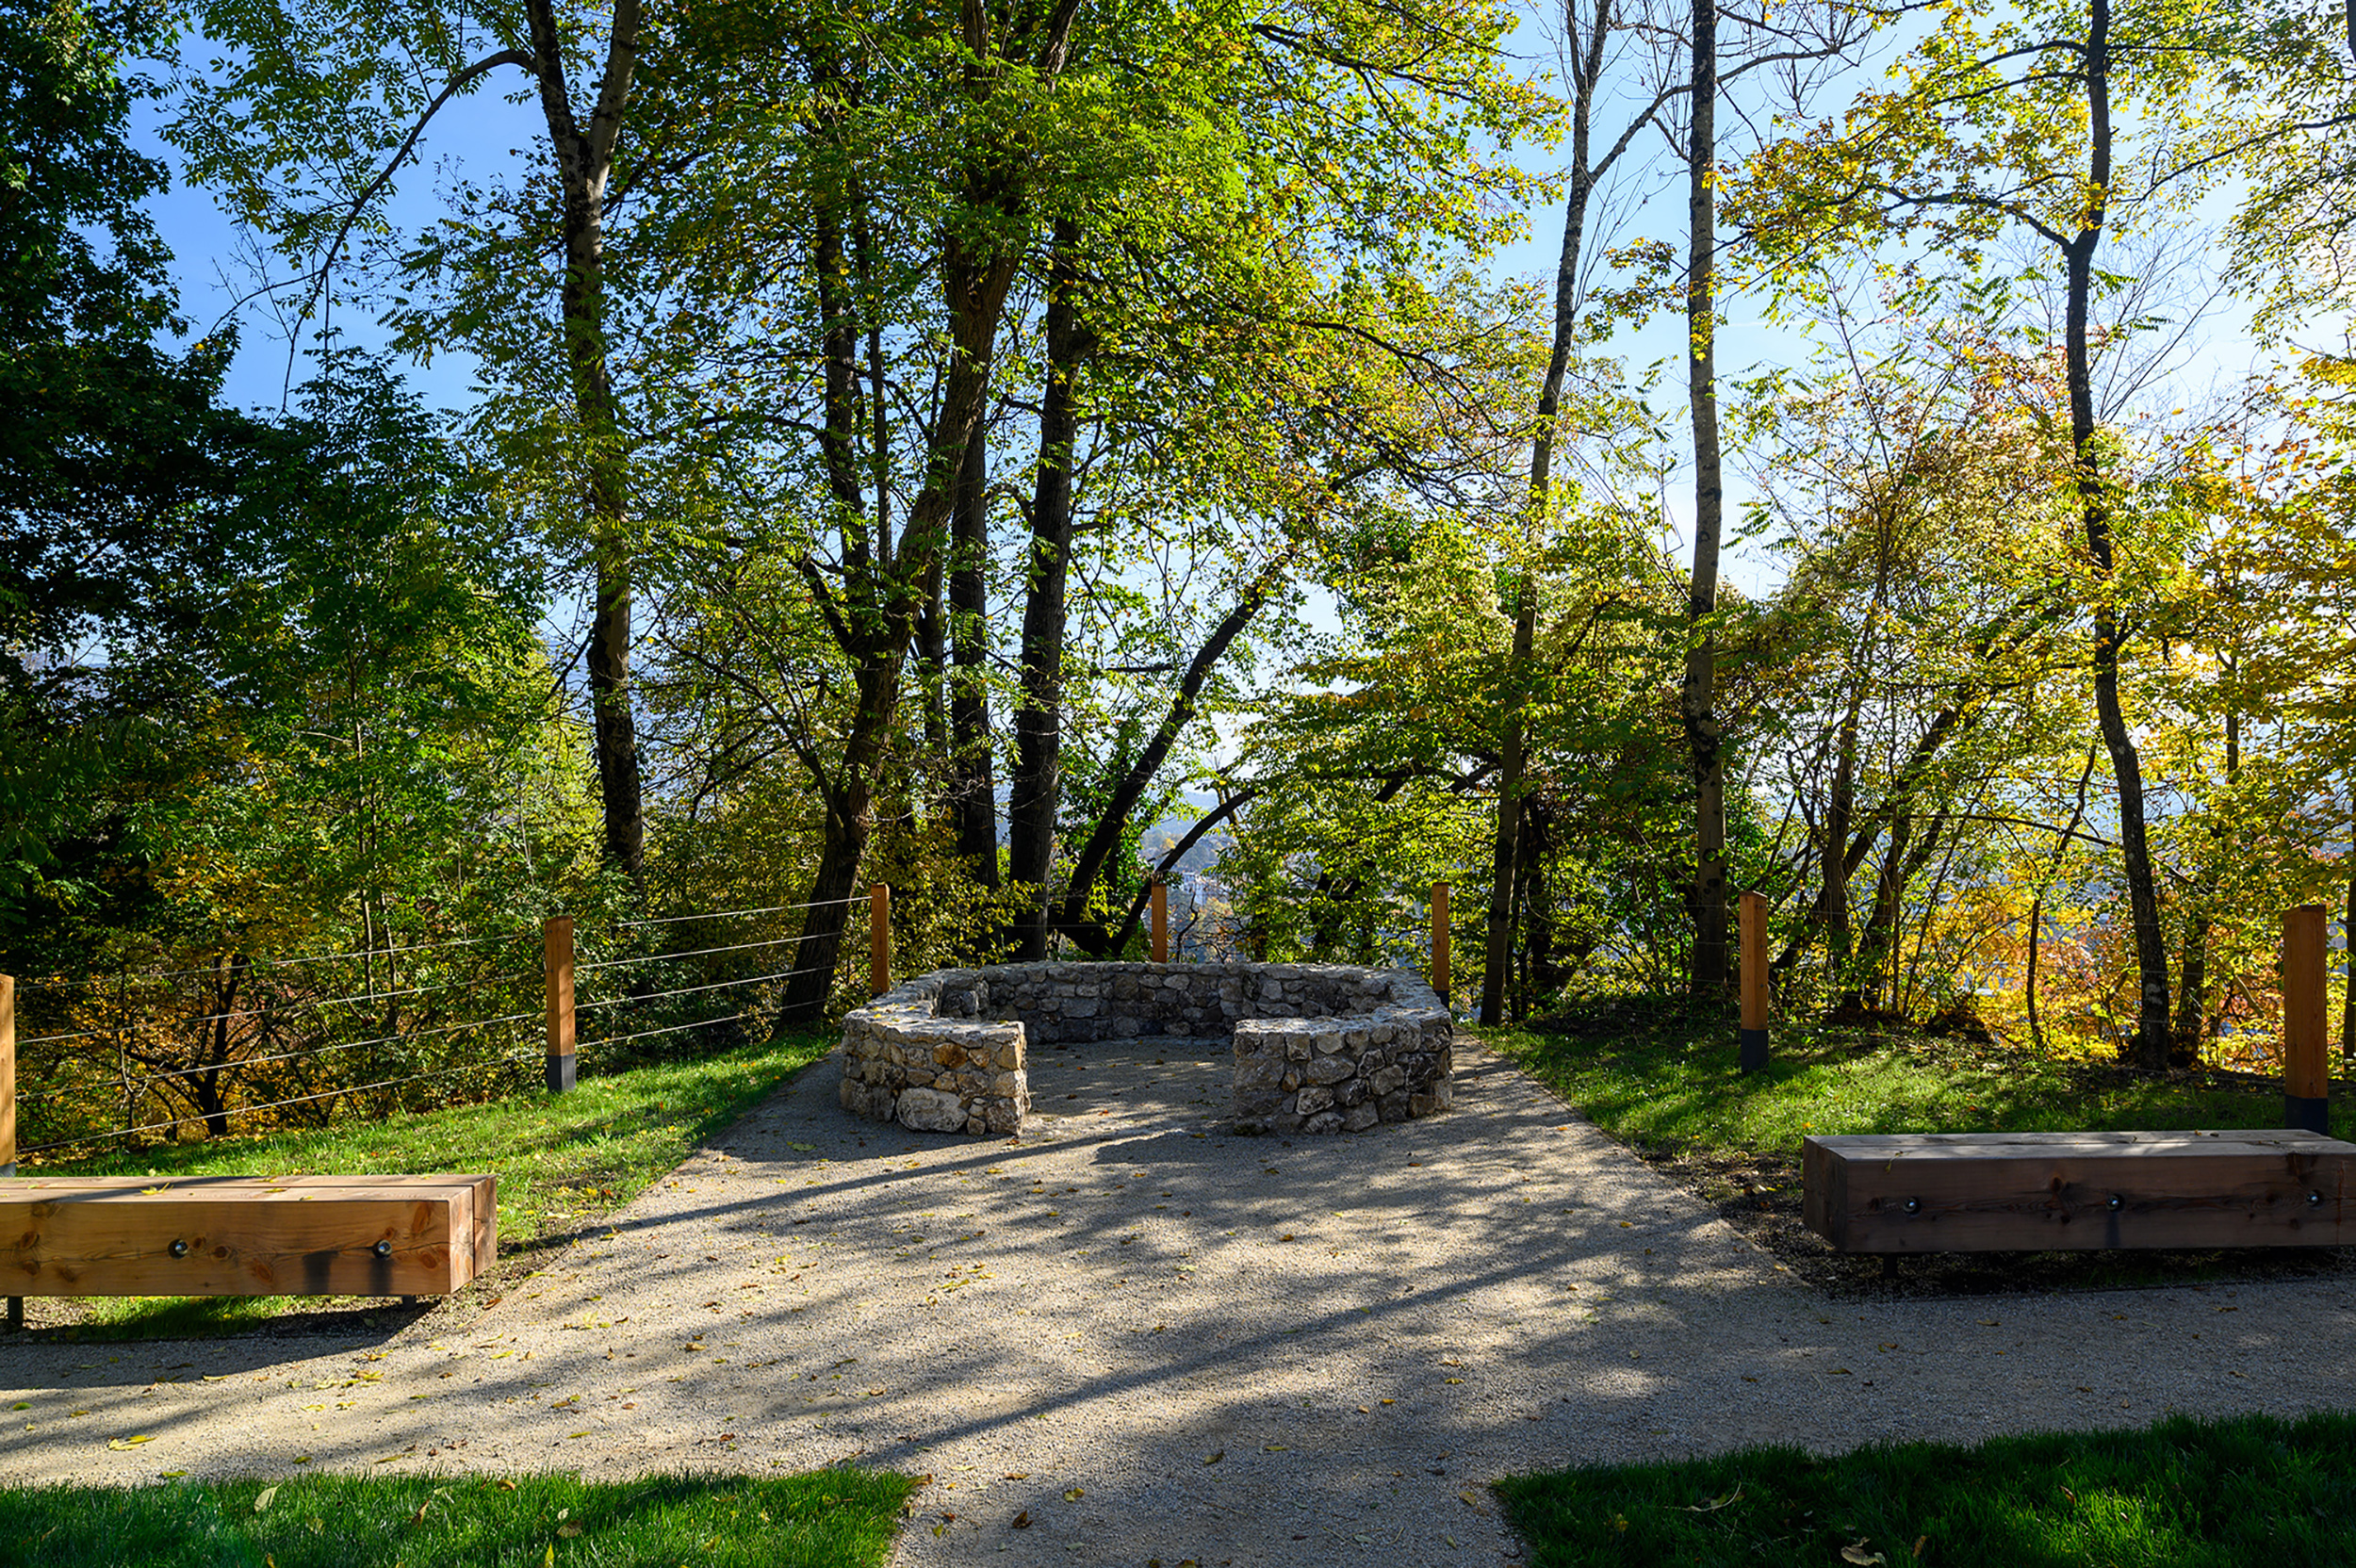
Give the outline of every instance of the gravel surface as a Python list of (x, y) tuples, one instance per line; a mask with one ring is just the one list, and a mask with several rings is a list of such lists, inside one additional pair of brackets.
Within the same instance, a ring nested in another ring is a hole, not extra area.
[(1669, 1458), (1774, 1439), (1834, 1450), (1876, 1438), (1974, 1440), (2007, 1429), (2145, 1424), (2166, 1410), (2291, 1412), (2347, 1403), (2356, 1289), (2336, 1279), (1968, 1299), (1830, 1300), (1498, 1058), (1461, 1040), (1454, 1112), (1327, 1140), (1225, 1135), (1226, 1058), (1219, 1043), (1147, 1040), (1040, 1051), (1034, 1058), (1035, 1123), (1020, 1141), (918, 1136), (854, 1121), (835, 1105), (835, 1069), (821, 1063), (616, 1216), (609, 1237), (581, 1245), (491, 1303), (459, 1299), (389, 1332), (100, 1347), (33, 1336), (0, 1348), (0, 1401), (8, 1411), (0, 1482), (285, 1473), (300, 1463), (347, 1470), (767, 1471), (848, 1462), (930, 1473), (900, 1564), (1462, 1564), (1519, 1555), (1482, 1483), (1503, 1473), (1591, 1461)]

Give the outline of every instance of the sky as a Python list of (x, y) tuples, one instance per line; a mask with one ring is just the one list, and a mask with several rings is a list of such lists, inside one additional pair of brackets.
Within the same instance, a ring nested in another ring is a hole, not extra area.
[[(206, 193), (177, 177), (177, 159), (164, 143), (155, 105), (147, 105), (139, 125), (139, 139), (175, 166), (173, 188), (152, 204), (159, 229), (173, 251), (184, 315), (203, 333), (257, 284), (252, 246)], [(531, 149), (543, 133), (536, 105), (508, 102), (509, 85), (495, 77), (498, 88), (451, 101), (426, 134), (420, 155), (401, 176), (391, 216), (403, 230), (416, 231), (438, 215), (437, 186), (460, 170), (479, 178), (515, 164), (511, 149)], [(1663, 138), (1647, 130), (1630, 152), (1617, 239), (1646, 236), (1683, 243), (1685, 194), (1682, 170), (1670, 165)], [(238, 405), (272, 410), (308, 373), (263, 306), (251, 304), (240, 313), (241, 347), (229, 377), (227, 396)], [(1810, 349), (1804, 330), (1764, 320), (1760, 298), (1734, 296), (1719, 341), (1721, 378), (1728, 382), (1759, 365), (1799, 363)], [(1684, 426), (1683, 321), (1671, 316), (1627, 332), (1612, 346), (1637, 375), (1657, 365), (1656, 405)], [(2240, 379), (2256, 360), (2244, 316), (2229, 309), (2207, 324), (2173, 379), (2184, 389)], [(1562, 208), (1559, 202), (1530, 211), (1526, 235), (1492, 258), (1491, 270), (1504, 276), (1550, 278), (1560, 242)], [(430, 406), (456, 413), (473, 401), (472, 364), (460, 352), (405, 368), (411, 385)], [(1723, 566), (1727, 582), (1749, 596), (1764, 595), (1780, 580), (1779, 562), (1763, 542), (1731, 545)], [(1691, 490), (1674, 482), (1665, 499), (1663, 545), (1678, 560), (1690, 555)], [(1534, 70), (1551, 68), (1549, 28), (1532, 12), (1511, 40)], [(384, 335), (362, 310), (344, 310), (334, 318), (347, 344), (380, 346)], [(1737, 518), (1753, 493), (1738, 464), (1729, 464), (1728, 516)], [(1824, 92), (1822, 102), (1833, 106), (1879, 73), (1852, 73)], [(1742, 131), (1738, 122), (1723, 132), (1727, 156), (1740, 153)], [(1331, 625), (1330, 609), (1312, 605), (1312, 619)], [(556, 606), (550, 618), (561, 623), (579, 607)], [(2206, 214), (2213, 220), (2223, 216), (2223, 197)], [(1529, 161), (1541, 166), (1548, 155), (1534, 149)], [(537, 177), (538, 159), (526, 158), (523, 166)]]

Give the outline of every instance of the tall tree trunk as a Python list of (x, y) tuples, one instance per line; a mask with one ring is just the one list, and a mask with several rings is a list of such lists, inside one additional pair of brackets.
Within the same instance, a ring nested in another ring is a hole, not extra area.
[(1523, 948), (1531, 994), (1543, 997), (1561, 986), (1561, 974), (1556, 961), (1553, 916), (1545, 860), (1550, 850), (1551, 815), (1543, 801), (1533, 796), (1528, 800), (1520, 844), (1524, 934)]
[(603, 241), (605, 191), (635, 68), (639, 0), (617, 0), (596, 104), (585, 127), (575, 118), (564, 67), (564, 39), (551, 0), (528, 0), (527, 16), (541, 105), (558, 165), (565, 271), (560, 296), (560, 322), (582, 455), (595, 579), (586, 661), (602, 814), (604, 858), (643, 890), (645, 841), (643, 792), (630, 678), (634, 557), (628, 539), (627, 461), (607, 351)]
[(1827, 969), (1836, 1008), (1861, 1004), (1855, 972), (1849, 884), (1850, 871), (1846, 859), (1855, 799), (1860, 691), (1854, 691), (1839, 729), (1835, 775), (1830, 789), (1824, 839), (1823, 872), (1817, 910), (1827, 936)]
[(2109, 596), (2114, 571), (2109, 489), (2100, 466), (2090, 364), (2089, 315), (2095, 253), (2103, 236), (2112, 157), (2112, 130), (2108, 91), (2110, 0), (2093, 0), (2083, 68), (2089, 112), (2088, 203), (2078, 232), (2067, 248), (2067, 368), (2077, 483), (2085, 538), (2095, 575), (2093, 683), (2101, 733), (2111, 760), (2118, 792), (2122, 874), (2126, 880), (2139, 981), (2136, 1032), (2131, 1047), (2135, 1065), (2147, 1071), (2166, 1069), (2169, 1043), (2168, 956), (2147, 833), (2145, 792), (2137, 746), (2125, 720), (2119, 691), (2122, 628)]
[(1708, 621), (1715, 612), (1723, 523), (1723, 477), (1714, 368), (1716, 155), (1714, 120), (1717, 93), (1717, 10), (1715, 0), (1693, 0), (1693, 59), (1689, 173), (1688, 378), (1695, 467), (1693, 565), (1689, 597), (1688, 649), (1680, 706), (1695, 794), (1693, 966), (1689, 986), (1697, 995), (1723, 991), (1728, 975), (1723, 748), (1715, 700), (1715, 640)]
[[(810, 907), (782, 1004), (785, 1019), (804, 1023), (820, 1017), (830, 990), (851, 896), (873, 827), (874, 806), (898, 713), (904, 667), (947, 535), (965, 458), (988, 401), (996, 335), (1020, 253), (973, 251), (953, 235), (943, 253), (942, 270), (949, 310), (948, 354), (938, 416), (928, 435), (923, 481), (896, 543), (880, 496), (872, 516), (863, 504), (865, 487), (856, 471), (855, 303), (843, 293), (839, 223), (823, 209), (815, 215), (813, 264), (820, 310), (826, 415), (821, 443), (843, 547), (840, 590), (810, 556), (797, 563), (823, 618), (853, 667), (857, 706), (842, 744), (842, 763), (817, 781), (825, 809), (820, 858), (810, 893)], [(978, 174), (968, 197), (977, 208), (999, 205), (1006, 194)]]
[(946, 552), (936, 552), (922, 582), (923, 607), (917, 620), (915, 645), (925, 758), (930, 764), (943, 814), (955, 815), (956, 787), (948, 705), (949, 654), (951, 612), (946, 597)]
[(1518, 878), (1522, 781), (1526, 764), (1525, 709), (1527, 680), (1534, 645), (1536, 584), (1533, 574), (1524, 573), (1518, 584), (1514, 629), (1500, 697), (1501, 761), (1493, 853), (1493, 889), (1487, 916), (1480, 1020), (1484, 1028), (1503, 1022), (1506, 987), (1512, 967), (1513, 913), (1513, 891)]
[(952, 770), (957, 854), (981, 886), (994, 890), (1000, 885), (991, 731), (984, 668), (989, 649), (987, 585), (988, 546), (988, 433), (986, 424), (977, 422), (964, 459), (952, 522), (952, 564), (948, 590), (954, 665), (950, 705), (953, 750)]
[[(2218, 858), (2226, 851), (2228, 835), (2221, 822), (2212, 822), (2208, 855), (2193, 890), (2187, 914), (2183, 968), (2179, 980), (2176, 1017), (2170, 1043), (2169, 1065), (2178, 1069), (2197, 1066), (2201, 1043), (2206, 1032), (2206, 960), (2218, 883)], [(2229, 795), (2238, 776), (2240, 743), (2238, 714), (2229, 707), (2225, 719), (2225, 776)], [(2224, 665), (2229, 681), (2234, 670), (2230, 658)]]
[(1076, 308), (1078, 226), (1065, 219), (1056, 222), (1049, 268), (1044, 328), (1047, 368), (1039, 417), (1039, 454), (1030, 512), (1025, 598), (1015, 720), (1016, 755), (1008, 805), (1008, 880), (1020, 888), (1025, 903), (1011, 936), (1016, 961), (1042, 960), (1047, 954), (1049, 882), (1060, 797), (1060, 748), (1067, 582), (1072, 534), (1072, 465), (1080, 423), (1076, 371), (1089, 346)]
[[(1534, 534), (1549, 525), (1551, 465), (1562, 417), (1561, 408), (1576, 332), (1579, 267), (1595, 172), (1591, 166), (1592, 118), (1607, 43), (1613, 27), (1612, 0), (1596, 0), (1590, 35), (1581, 40), (1575, 12), (1565, 8), (1571, 34), (1573, 76), (1570, 181), (1555, 281), (1553, 336), (1532, 438), (1530, 484), (1530, 528)], [(1507, 894), (1515, 877), (1526, 757), (1525, 713), (1539, 595), (1534, 568), (1525, 567), (1516, 589), (1513, 628), (1500, 704), (1501, 760), (1492, 858), (1493, 895), (1488, 911), (1480, 1021), (1486, 1027), (1500, 1022), (1505, 981), (1511, 966), (1513, 912)], [(1616, 158), (1626, 137), (1605, 161)]]

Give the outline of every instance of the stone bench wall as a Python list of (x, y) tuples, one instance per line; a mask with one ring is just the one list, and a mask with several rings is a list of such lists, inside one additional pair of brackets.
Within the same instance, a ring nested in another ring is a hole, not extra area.
[(1234, 1038), (1235, 1115), (1245, 1123), (1273, 1131), (1338, 1132), (1427, 1115), (1448, 1106), (1453, 1023), (1437, 995), (1411, 972), (1316, 964), (1041, 963), (938, 972), (908, 981), (844, 1019), (841, 1102), (855, 1114), (920, 1130), (1005, 1135), (1018, 1131), (1030, 1106), (1024, 1059), (1029, 1045), (1171, 1035)]

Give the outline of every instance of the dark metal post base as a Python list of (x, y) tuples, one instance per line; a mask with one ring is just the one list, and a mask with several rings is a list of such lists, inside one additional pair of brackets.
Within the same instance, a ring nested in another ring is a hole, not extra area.
[(2328, 1098), (2285, 1095), (2284, 1125), (2288, 1128), (2307, 1131), (2328, 1136), (2330, 1133)]
[(547, 1086), (552, 1092), (569, 1092), (576, 1087), (578, 1056), (573, 1054), (559, 1054), (547, 1057)]
[(5, 1331), (12, 1332), (24, 1331), (25, 1326), (25, 1298), (21, 1297), (8, 1297), (7, 1300)]
[(1763, 1070), (1769, 1063), (1769, 1034), (1768, 1030), (1744, 1028), (1738, 1031), (1740, 1070), (1749, 1072)]

